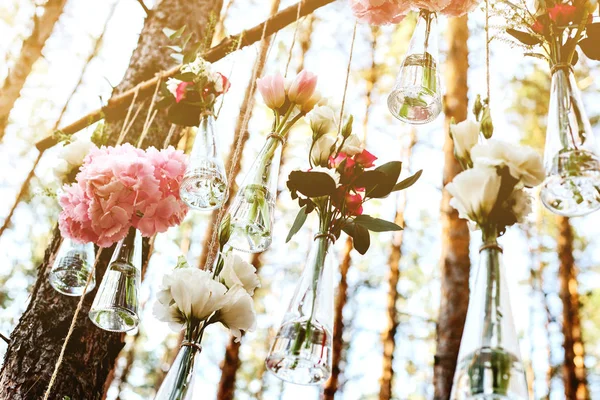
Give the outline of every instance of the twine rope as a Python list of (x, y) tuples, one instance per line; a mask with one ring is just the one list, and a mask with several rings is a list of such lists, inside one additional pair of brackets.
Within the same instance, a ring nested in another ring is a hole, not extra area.
[(573, 68), (571, 64), (562, 62), (561, 63), (557, 63), (552, 66), (551, 69), (551, 75), (560, 70), (564, 70), (571, 71)]
[(503, 249), (499, 244), (495, 243), (488, 243), (482, 245), (479, 250), (480, 253), (487, 249), (493, 249), (498, 250), (501, 254), (503, 251)]
[(486, 56), (486, 86), (487, 92), (488, 108), (490, 104), (490, 96), (491, 90), (490, 79), (491, 81), (490, 74), (490, 49), (489, 42), (490, 44), (489, 33), (489, 0), (486, 0), (485, 7), (485, 36), (486, 44), (485, 48)]
[(345, 83), (340, 111), (338, 130), (338, 134), (340, 134), (342, 130), (344, 110), (345, 106), (347, 92), (351, 67), (354, 49), (356, 34), (358, 21), (355, 21), (354, 25), (348, 62), (347, 66)]
[(299, 25), (300, 25), (299, 19), (300, 19), (301, 10), (304, 0), (300, 0), (298, 3), (296, 19), (295, 20), (296, 24), (295, 25), (292, 42), (290, 47), (288, 56), (285, 69), (284, 78), (287, 77), (289, 66), (290, 65), (293, 53), (293, 49), (296, 42), (296, 39)]
[(313, 240), (316, 240), (320, 238), (326, 238), (333, 242), (334, 244), (336, 240), (336, 238), (333, 234), (329, 232), (324, 232), (326, 233), (319, 233), (315, 235), (314, 234)]
[(278, 134), (271, 132), (266, 138), (267, 140), (271, 138), (278, 140), (281, 143), (282, 147), (285, 143), (285, 138)]
[(202, 347), (200, 344), (193, 342), (185, 340), (186, 341), (182, 341), (180, 345), (180, 348), (185, 347), (191, 347), (199, 351), (200, 352), (202, 351)]

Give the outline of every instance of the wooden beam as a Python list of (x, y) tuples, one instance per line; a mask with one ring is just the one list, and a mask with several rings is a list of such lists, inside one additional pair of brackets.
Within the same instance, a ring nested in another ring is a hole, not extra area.
[[(244, 30), (239, 34), (227, 37), (218, 44), (201, 55), (208, 62), (215, 62), (223, 58), (237, 49), (251, 45), (261, 40), (263, 30), (266, 23), (266, 35), (269, 36), (296, 21), (298, 10), (298, 4), (294, 4), (276, 14), (270, 18), (248, 30)], [(103, 119), (105, 114), (130, 103), (136, 91), (139, 91), (138, 100), (151, 96), (157, 83), (159, 76), (155, 77), (149, 80), (145, 81), (117, 96), (113, 96), (106, 106), (93, 111), (59, 130), (64, 134), (71, 135)], [(300, 8), (300, 18), (309, 15), (317, 9), (335, 1), (336, 0), (299, 0), (303, 3)], [(51, 134), (35, 144), (39, 151), (43, 151), (55, 145), (57, 141), (55, 135)], [(157, 74), (163, 79), (174, 75), (179, 71), (180, 65)]]

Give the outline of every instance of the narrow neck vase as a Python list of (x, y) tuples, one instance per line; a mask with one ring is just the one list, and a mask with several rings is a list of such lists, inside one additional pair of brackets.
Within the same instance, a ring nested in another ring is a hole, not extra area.
[(197, 370), (198, 356), (200, 352), (200, 346), (188, 343), (190, 345), (182, 345), (176, 357), (158, 391), (154, 399), (157, 400), (191, 400), (193, 395), (194, 380), (194, 372)]
[(279, 171), (283, 140), (275, 135), (271, 134), (254, 162), (239, 189), (229, 211), (231, 218), (231, 235), (228, 245), (240, 251), (255, 253), (261, 252), (271, 246), (275, 204)]
[(501, 261), (501, 250), (494, 236), (486, 239), (480, 250), (480, 261), (474, 286), (470, 296), (467, 316), (461, 341), (451, 400), (525, 400), (529, 399), (527, 384), (519, 350), (519, 345), (511, 311), (508, 290)]
[(89, 275), (92, 274), (85, 293), (92, 291), (96, 284), (95, 278), (93, 270), (95, 258), (94, 243), (77, 243), (68, 238), (64, 238), (61, 244), (56, 258), (49, 275), (49, 281), (52, 287), (62, 294), (73, 296), (78, 296), (83, 295)]
[(223, 162), (219, 155), (218, 140), (214, 127), (214, 118), (211, 113), (201, 118), (199, 126), (190, 129), (195, 129), (196, 133), (188, 167), (186, 169), (184, 177), (180, 187), (180, 196), (185, 203), (192, 208), (204, 211), (212, 210), (221, 207), (228, 198), (226, 171)]
[(600, 209), (600, 159), (595, 138), (585, 111), (579, 90), (572, 70), (565, 68), (553, 69), (552, 77), (544, 159), (547, 177), (543, 184), (540, 195), (543, 203), (548, 209), (557, 214), (571, 217), (584, 215)]
[(279, 378), (295, 384), (316, 385), (324, 383), (331, 374), (331, 341), (333, 329), (333, 272), (336, 267), (330, 249), (332, 243), (328, 236), (320, 234), (316, 236), (301, 278), (295, 290), (291, 301), (266, 360), (267, 368)]
[(396, 83), (388, 97), (388, 107), (392, 115), (401, 121), (413, 124), (424, 124), (432, 121), (442, 112), (442, 99), (440, 85), (440, 77), (438, 67), (438, 31), (436, 14), (422, 10), (419, 15), (419, 19), (410, 42), (409, 48), (396, 79)]
[(139, 323), (139, 315), (138, 311), (139, 305), (138, 297), (141, 277), (142, 249), (141, 233), (132, 227), (125, 238), (118, 242), (115, 247), (111, 260), (103, 278), (91, 308), (89, 316), (93, 323), (102, 329), (114, 332), (124, 332), (134, 329)]

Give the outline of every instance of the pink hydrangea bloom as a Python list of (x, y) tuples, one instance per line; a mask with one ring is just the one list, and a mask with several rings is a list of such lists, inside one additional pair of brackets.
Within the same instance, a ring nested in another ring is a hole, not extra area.
[(462, 16), (466, 14), (475, 9), (477, 5), (482, 1), (480, 0), (451, 0), (448, 6), (443, 9), (441, 13), (447, 16), (456, 17)]
[(172, 147), (159, 151), (153, 147), (146, 151), (138, 149), (129, 144), (125, 144), (115, 147), (93, 148), (86, 157), (74, 184), (65, 187), (59, 199), (62, 210), (59, 220), (59, 226), (62, 234), (78, 242), (93, 242), (102, 247), (107, 247), (124, 238), (132, 226), (139, 229), (144, 236), (151, 236), (181, 222), (185, 216), (188, 209), (179, 197), (179, 189), (186, 167), (186, 156)]
[(387, 0), (350, 0), (351, 8), (355, 16), (359, 21), (374, 25), (396, 24), (402, 21), (411, 8), (411, 1)]
[(415, 9), (424, 10), (432, 12), (440, 12), (450, 5), (452, 0), (412, 0), (412, 7)]

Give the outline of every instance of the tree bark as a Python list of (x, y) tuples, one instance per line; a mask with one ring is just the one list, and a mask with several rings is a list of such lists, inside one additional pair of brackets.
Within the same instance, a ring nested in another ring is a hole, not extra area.
[(562, 315), (563, 319), (562, 323), (564, 356), (563, 373), (565, 396), (566, 400), (585, 400), (590, 398), (584, 362), (584, 347), (582, 338), (581, 323), (579, 312), (580, 306), (576, 268), (573, 253), (573, 231), (568, 217), (558, 217), (559, 234), (557, 242), (559, 261), (559, 280), (560, 284), (559, 293), (563, 308)]
[(23, 43), (19, 56), (5, 79), (2, 87), (0, 90), (0, 140), (3, 138), (8, 121), (10, 113), (13, 108), (15, 103), (18, 98), (27, 78), (31, 72), (34, 64), (40, 57), (44, 46), (47, 40), (50, 36), (63, 11), (66, 0), (48, 0), (43, 7), (45, 12), (40, 16), (34, 15), (34, 21), (32, 33)]
[[(449, 206), (450, 194), (444, 189), (441, 207), (442, 227), (441, 286), (441, 301), (437, 329), (437, 349), (434, 368), (434, 399), (439, 400), (450, 399), (453, 378), (469, 300), (469, 272), (470, 268), (469, 249), (469, 232), (466, 221), (459, 219), (457, 211)], [(467, 42), (469, 35), (467, 16), (457, 18), (449, 18), (446, 36), (448, 44), (447, 60), (445, 64), (445, 79), (447, 89), (445, 99), (446, 133), (448, 132), (450, 120), (454, 118), (457, 123), (466, 119), (468, 110), (467, 82), (468, 64), (468, 49)], [(443, 186), (449, 183), (462, 169), (453, 156), (453, 143), (449, 135), (445, 133), (444, 154), (445, 163), (443, 175)]]
[[(56, 229), (38, 272), (38, 277), (32, 292), (30, 303), (11, 336), (11, 340), (0, 375), (0, 399), (15, 400), (43, 398), (79, 299), (62, 296), (52, 288), (48, 281), (48, 274), (61, 241), (60, 235)], [(65, 395), (73, 399), (97, 400), (102, 398), (107, 378), (124, 343), (122, 334), (110, 333), (94, 327), (87, 315), (95, 294), (94, 290), (86, 296), (71, 339), (66, 348), (65, 356), (51, 394), (49, 398), (62, 400)], [(222, 0), (197, 0), (193, 2), (182, 0), (162, 0), (157, 3), (154, 12), (147, 18), (136, 49), (133, 54), (129, 68), (121, 84), (114, 90), (113, 97), (133, 86), (167, 66), (169, 58), (162, 46), (166, 43), (162, 29), (166, 26), (179, 27), (185, 25), (195, 33), (197, 39), (209, 38), (211, 33), (209, 21), (219, 13), (222, 4)], [(159, 133), (149, 135), (146, 144), (162, 147), (165, 126), (169, 126), (164, 113), (160, 113), (154, 121)], [(121, 127), (122, 119), (109, 114), (106, 119), (109, 137), (114, 141)], [(105, 249), (96, 267), (96, 279), (100, 281), (111, 255), (111, 249)], [(146, 239), (143, 254), (144, 260), (148, 259), (148, 242)], [(135, 143), (131, 137), (126, 140)]]

